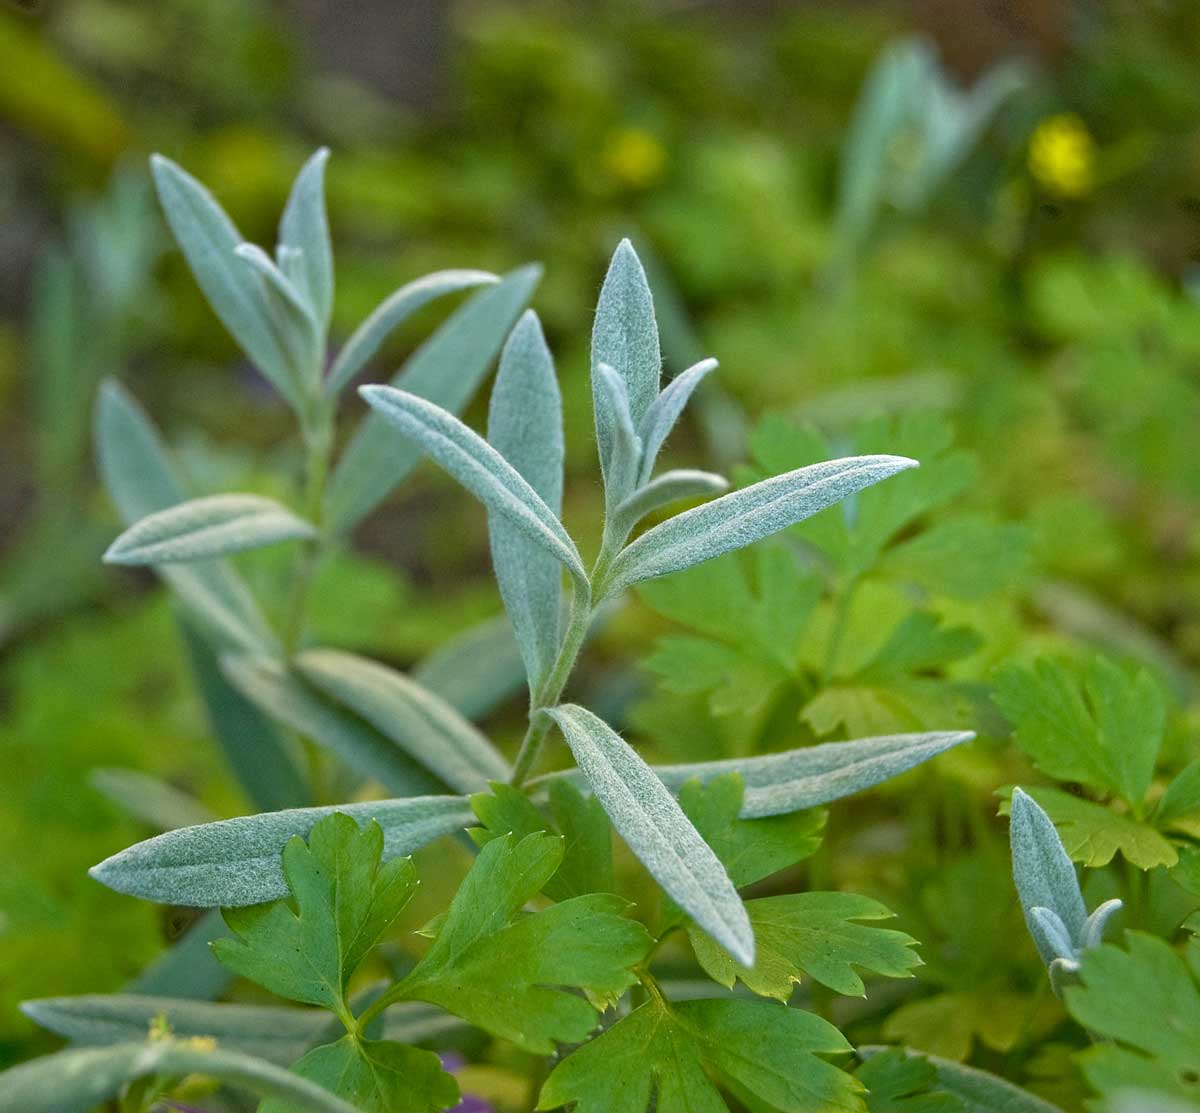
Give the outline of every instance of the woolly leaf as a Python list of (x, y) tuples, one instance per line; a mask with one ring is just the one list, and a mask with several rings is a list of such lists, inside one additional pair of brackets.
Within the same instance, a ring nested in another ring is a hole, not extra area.
[(411, 673), (413, 679), (457, 709), (465, 718), (477, 720), (522, 688), (525, 681), (524, 665), (507, 615), (485, 621), (450, 638), (431, 654), (415, 665)]
[(411, 897), (417, 883), (415, 868), (410, 858), (396, 857), (383, 864), (384, 834), (377, 822), (369, 821), (364, 829), (345, 813), (335, 813), (314, 824), (306, 841), (297, 835), (289, 840), (282, 851), (282, 868), (291, 899), (226, 910), (225, 919), (235, 937), (216, 941), (212, 948), (224, 966), (285, 998), (330, 1009), (345, 1017), (350, 1015), (346, 995), (352, 975)]
[(567, 704), (545, 710), (562, 732), (586, 781), (605, 809), (615, 829), (667, 894), (705, 931), (748, 965), (754, 961), (754, 941), (745, 909), (725, 869), (654, 772), (608, 725), (581, 706)]
[(383, 830), (383, 857), (385, 861), (408, 854), (439, 837), (472, 825), (473, 816), (465, 797), (443, 796), (374, 801), (272, 812), (171, 831), (136, 844), (103, 861), (88, 871), (94, 878), (116, 891), (168, 904), (202, 907), (240, 907), (276, 900), (288, 893), (279, 855), (290, 838), (307, 836), (317, 822), (339, 811), (359, 822), (376, 821)]
[(861, 1110), (861, 1083), (817, 1056), (850, 1051), (850, 1046), (833, 1026), (812, 1014), (773, 1003), (736, 1000), (704, 1000), (684, 1002), (668, 1006), (657, 996), (557, 1064), (542, 1089), (536, 1109), (549, 1110), (574, 1102), (577, 1113), (645, 1113), (653, 1107), (658, 1113), (727, 1113), (728, 1107), (705, 1071), (712, 1070), (735, 1092), (745, 1092), (770, 1109), (791, 1113)]
[(556, 515), (527, 482), (494, 448), (446, 411), (416, 396), (390, 387), (370, 386), (359, 391), (374, 410), (406, 438), (411, 440), (494, 513), (502, 516), (527, 539), (565, 566), (579, 584), (588, 582), (577, 549)]
[(626, 537), (645, 516), (672, 502), (718, 495), (728, 490), (729, 484), (725, 478), (717, 474), (691, 469), (677, 469), (665, 473), (630, 494), (612, 512), (612, 533)]
[[(561, 513), (564, 452), (561, 397), (552, 359), (535, 312), (527, 309), (505, 344), (491, 397), (488, 424), (488, 442), (518, 472), (556, 517)], [(561, 570), (559, 561), (542, 546), (532, 541), (501, 513), (489, 512), (489, 537), (496, 578), (522, 654), (532, 696), (550, 672), (558, 650), (561, 600)]]
[(428, 953), (400, 985), (402, 996), (435, 1004), (492, 1033), (539, 1054), (551, 1053), (556, 1042), (580, 1042), (596, 1027), (597, 1013), (589, 1000), (555, 987), (576, 987), (602, 998), (618, 995), (637, 979), (629, 970), (643, 958), (652, 942), (642, 926), (622, 915), (627, 905), (618, 896), (597, 894), (576, 897), (522, 917), (519, 911), (545, 887), (563, 858), (563, 839), (537, 832), (518, 840), (509, 834), (486, 843), (457, 893)]
[(253, 495), (227, 494), (194, 499), (144, 517), (124, 532), (111, 544), (104, 557), (106, 562), (127, 565), (144, 565), (196, 561), (262, 547), (280, 541), (310, 538), (317, 532), (312, 526), (271, 499)]
[(324, 174), (330, 151), (322, 147), (311, 156), (295, 179), (279, 225), (279, 246), (299, 253), (298, 287), (302, 292), (322, 333), (328, 328), (333, 304), (334, 280), (333, 257), (324, 196)]
[(440, 698), (402, 674), (378, 662), (339, 650), (318, 649), (305, 651), (296, 658), (296, 669), (315, 687), (368, 722), (449, 787), (464, 794), (479, 790), (491, 779), (506, 779), (510, 772), (506, 761), (479, 730)]
[(605, 488), (606, 506), (615, 507), (632, 494), (635, 488), (641, 460), (642, 446), (634, 427), (625, 380), (606, 363), (601, 362), (594, 370), (593, 379), (597, 410), (597, 426), (603, 424), (608, 430), (601, 461)]
[(717, 360), (709, 358), (691, 366), (674, 378), (658, 396), (642, 416), (637, 429), (637, 433), (642, 446), (642, 461), (637, 481), (639, 486), (649, 481), (662, 446), (670, 434), (696, 388), (705, 377), (718, 366)]

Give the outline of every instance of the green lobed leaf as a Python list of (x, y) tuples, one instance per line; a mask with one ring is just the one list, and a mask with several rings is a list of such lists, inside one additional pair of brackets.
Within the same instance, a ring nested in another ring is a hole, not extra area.
[(236, 818), (170, 832), (133, 845), (91, 868), (91, 876), (116, 891), (164, 903), (201, 907), (241, 907), (278, 899), (288, 893), (280, 858), (284, 845), (294, 836), (305, 837), (318, 821), (338, 811), (358, 821), (376, 820), (384, 832), (384, 860), (406, 855), (441, 836), (470, 826), (474, 818), (465, 797), (435, 796), (376, 801), (289, 810)]
[[(503, 349), (489, 407), (488, 441), (531, 487), (555, 516), (561, 515), (564, 451), (561, 397), (553, 363), (537, 314), (527, 309), (514, 328)], [(560, 640), (561, 572), (560, 562), (500, 514), (489, 512), (489, 538), (495, 575), (523, 657), (531, 695), (535, 694), (553, 667)]]
[(324, 175), (330, 151), (323, 147), (313, 154), (301, 169), (292, 187), (279, 225), (278, 240), (280, 247), (298, 252), (300, 262), (297, 285), (303, 294), (322, 333), (328, 329), (333, 304), (334, 284), (333, 256), (324, 195)]
[(494, 285), (500, 281), (495, 275), (483, 271), (467, 270), (446, 270), (429, 274), (400, 287), (374, 309), (340, 349), (331, 366), (326, 381), (325, 391), (328, 396), (336, 396), (367, 365), (390, 334), (420, 308), (439, 297), (484, 285)]
[(269, 498), (244, 494), (226, 494), (193, 499), (140, 519), (111, 544), (104, 556), (106, 563), (129, 565), (162, 564), (203, 560), (257, 548), (282, 541), (312, 538), (316, 533), (314, 527)]
[(709, 977), (729, 989), (739, 980), (754, 993), (786, 1003), (804, 974), (838, 993), (850, 996), (866, 996), (864, 984), (855, 966), (891, 978), (911, 977), (913, 969), (922, 964), (914, 949), (917, 941), (903, 932), (857, 923), (890, 918), (894, 914), (877, 901), (855, 894), (835, 892), (807, 892), (749, 900), (746, 906), (755, 935), (757, 954), (753, 969), (736, 963), (729, 953), (695, 930), (688, 930), (697, 959)]
[(754, 939), (744, 907), (726, 871), (653, 770), (603, 721), (579, 705), (566, 704), (543, 711), (558, 725), (584, 778), (607, 812), (615, 829), (663, 889), (699, 926), (746, 964), (754, 962)]
[[(435, 1113), (457, 1103), (460, 1095), (457, 1083), (443, 1069), (438, 1054), (396, 1042), (366, 1039), (348, 1033), (335, 1043), (313, 1048), (291, 1068), (297, 1076), (317, 1084), (353, 1105), (361, 1113)], [(287, 1101), (267, 1100), (260, 1106), (259, 1113), (292, 1113), (293, 1107)]]
[(586, 585), (587, 577), (576, 547), (556, 515), (525, 480), (496, 450), (451, 414), (416, 396), (390, 387), (370, 386), (361, 388), (360, 393), (383, 419), (423, 450), (492, 512), (501, 515), (527, 539), (567, 568), (577, 583)]
[(340, 650), (316, 649), (303, 652), (296, 658), (296, 668), (310, 684), (367, 721), (453, 790), (466, 794), (484, 787), (490, 779), (507, 779), (510, 771), (506, 761), (487, 738), (444, 700), (407, 677), (383, 664)]
[(858, 491), (917, 465), (915, 460), (891, 456), (865, 456), (824, 462), (765, 480), (686, 511), (650, 529), (623, 550), (613, 562), (599, 596), (612, 595), (637, 582), (686, 568), (751, 544), (807, 518)]
[(855, 1073), (855, 1077), (867, 1088), (866, 1099), (869, 1113), (967, 1113), (961, 1098), (939, 1089), (937, 1070), (924, 1056), (908, 1053), (903, 1049), (893, 1048), (872, 1053)]
[(817, 1056), (849, 1051), (851, 1047), (833, 1026), (812, 1014), (773, 1003), (736, 1000), (698, 1000), (668, 1005), (656, 996), (592, 1041), (570, 1054), (554, 1068), (542, 1089), (536, 1109), (549, 1110), (574, 1102), (575, 1113), (645, 1113), (653, 1107), (658, 1113), (727, 1113), (727, 1106), (705, 1071), (707, 1066), (726, 1082), (782, 1113), (861, 1111), (862, 1084)]
[[(455, 311), (414, 354), (392, 380), (392, 384), (455, 413), (461, 412), (473, 395), (540, 278), (541, 267), (527, 266), (512, 272), (496, 284), (481, 290)], [(415, 469), (421, 458), (421, 449), (414, 443), (398, 444), (393, 431), (379, 414), (371, 413), (360, 424), (334, 470), (327, 488), (323, 521), (334, 533), (347, 533)]]
[(282, 869), (291, 897), (270, 903), (225, 910), (225, 919), (234, 936), (214, 942), (214, 951), (224, 966), (285, 998), (330, 1009), (345, 1017), (350, 1015), (346, 995), (352, 975), (411, 897), (418, 881), (411, 858), (395, 857), (383, 864), (384, 832), (373, 819), (363, 829), (346, 813), (336, 812), (313, 825), (306, 840), (294, 835), (282, 850)]
[(275, 1097), (287, 1103), (287, 1108), (302, 1113), (361, 1113), (323, 1088), (266, 1061), (190, 1040), (163, 1040), (152, 1042), (123, 1043), (101, 1048), (71, 1049), (27, 1062), (0, 1074), (0, 1113), (85, 1113), (116, 1095), (130, 1081), (161, 1076), (181, 1078), (193, 1074), (204, 1075), (263, 1097)]
[(1154, 823), (1163, 828), (1169, 828), (1179, 821), (1195, 816), (1200, 810), (1200, 759), (1196, 759), (1187, 765), (1168, 785), (1153, 814)]
[(536, 832), (519, 840), (508, 834), (487, 842), (455, 896), (428, 953), (401, 984), (399, 992), (406, 998), (434, 1003), (479, 1027), (541, 1055), (552, 1052), (556, 1044), (583, 1041), (597, 1024), (597, 1012), (589, 1000), (556, 987), (585, 989), (591, 998), (614, 998), (637, 980), (629, 969), (643, 959), (652, 941), (642, 926), (623, 915), (627, 902), (608, 893), (574, 897), (522, 917), (520, 910), (545, 887), (563, 858), (563, 839)]

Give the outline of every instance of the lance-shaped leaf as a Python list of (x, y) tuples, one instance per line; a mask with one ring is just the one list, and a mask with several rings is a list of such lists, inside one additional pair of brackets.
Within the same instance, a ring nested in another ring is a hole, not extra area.
[(384, 386), (361, 387), (360, 393), (384, 419), (411, 440), (494, 513), (501, 515), (530, 540), (565, 566), (577, 582), (586, 586), (587, 579), (576, 547), (559, 520), (528, 482), (489, 444), (447, 411), (411, 393)]
[(451, 638), (412, 669), (412, 676), (417, 682), (443, 699), (470, 720), (479, 719), (522, 688), (525, 678), (523, 661), (507, 616), (501, 615), (470, 628)]
[(270, 317), (281, 346), (286, 354), (298, 395), (306, 399), (315, 392), (323, 364), (323, 333), (305, 296), (281, 267), (298, 270), (301, 260), (293, 249), (281, 248), (279, 265), (257, 245), (243, 242), (234, 251), (242, 263), (261, 276)]
[(294, 406), (300, 404), (300, 395), (287, 354), (277, 337), (262, 278), (234, 254), (244, 238), (211, 194), (194, 178), (170, 160), (154, 154), (151, 164), (157, 192), (169, 225), (197, 281), (217, 315), (254, 364)]
[[(561, 512), (564, 453), (561, 398), (552, 359), (535, 312), (527, 310), (515, 327), (504, 348), (490, 402), (487, 440), (515, 469), (557, 517)], [(536, 691), (551, 669), (558, 651), (561, 601), (561, 570), (559, 561), (500, 514), (489, 512), (489, 539), (496, 578), (522, 654), (531, 693)]]
[(471, 826), (475, 818), (466, 797), (434, 796), (375, 801), (266, 813), (172, 831), (133, 845), (91, 868), (91, 876), (116, 891), (164, 903), (203, 907), (240, 907), (278, 899), (288, 893), (279, 858), (284, 846), (292, 836), (306, 837), (316, 823), (337, 811), (363, 823), (374, 819), (384, 831), (383, 860), (409, 854), (441, 836)]
[(273, 500), (256, 495), (226, 494), (193, 499), (143, 517), (118, 537), (104, 555), (105, 562), (128, 565), (162, 564), (203, 560), (258, 548), (281, 541), (315, 537), (315, 528)]
[(212, 944), (217, 957), (226, 967), (284, 998), (329, 1009), (345, 1019), (351, 1015), (346, 995), (351, 977), (411, 897), (417, 883), (416, 870), (410, 858), (393, 858), (382, 864), (384, 834), (378, 823), (370, 819), (363, 828), (345, 813), (337, 812), (315, 823), (306, 840), (294, 835), (282, 850), (282, 868), (289, 891), (288, 899), (225, 911), (225, 920), (234, 935)]
[[(108, 995), (84, 995), (23, 1001), (21, 1011), (32, 1021), (80, 1046), (106, 1046), (142, 1039), (154, 1021), (162, 1018), (176, 1037), (207, 1037), (217, 1040), (221, 1046), (286, 1066), (294, 1062), (316, 1044), (338, 1036), (343, 1026), (325, 1010), (221, 1003), (180, 998), (131, 994)], [(417, 1001), (393, 1004), (371, 1028), (371, 1034), (390, 1040), (417, 1042), (462, 1026), (461, 1021), (434, 1007)]]
[(612, 367), (625, 383), (634, 428), (658, 396), (661, 367), (661, 355), (652, 297), (644, 270), (629, 240), (625, 239), (617, 246), (598, 299), (592, 334), (591, 369), (596, 430), (602, 464), (611, 458), (611, 442), (614, 436), (611, 411), (604, 400), (598, 369), (602, 363)]
[(482, 733), (443, 700), (400, 673), (384, 665), (347, 652), (321, 649), (302, 652), (295, 665), (311, 684), (370, 723), (456, 792), (469, 793), (481, 790), (491, 780), (506, 780), (510, 772), (507, 762)]
[(323, 334), (328, 327), (332, 309), (334, 288), (333, 256), (324, 195), (324, 174), (330, 151), (323, 147), (312, 155), (302, 168), (293, 185), (279, 225), (278, 240), (280, 247), (298, 253), (297, 285), (303, 294)]
[(744, 818), (782, 814), (827, 803), (862, 791), (901, 773), (975, 736), (971, 731), (891, 735), (844, 742), (834, 742), (763, 756), (653, 767), (655, 773), (669, 789), (677, 790), (693, 776), (705, 781), (730, 772), (740, 774), (746, 787), (741, 814)]
[(593, 371), (593, 378), (598, 428), (602, 423), (609, 433), (602, 445), (601, 464), (605, 487), (606, 505), (617, 506), (635, 490), (643, 450), (640, 439), (634, 428), (626, 382), (608, 363), (601, 362)]
[(621, 502), (612, 514), (610, 527), (613, 534), (625, 538), (645, 516), (670, 502), (719, 495), (728, 490), (729, 482), (720, 475), (694, 469), (679, 469), (666, 472), (638, 489)]
[(609, 815), (614, 827), (667, 894), (702, 928), (747, 966), (754, 963), (754, 938), (744, 906), (724, 867), (653, 771), (606, 723), (582, 707), (566, 704), (545, 711), (560, 728), (586, 781)]
[(199, 800), (165, 781), (137, 770), (113, 767), (93, 768), (88, 775), (89, 784), (127, 813), (155, 830), (162, 831), (214, 821), (216, 817)]
[[(229, 934), (218, 909), (209, 909), (199, 915), (186, 932), (123, 987), (129, 995), (168, 996), (208, 1002), (220, 997), (228, 988), (234, 977), (213, 956), (210, 943)], [(131, 1039), (145, 1034), (147, 1029), (144, 1025), (142, 1030), (123, 1038)]]
[(336, 395), (361, 371), (374, 356), (388, 336), (416, 311), (437, 298), (474, 287), (496, 284), (500, 279), (488, 272), (462, 269), (435, 272), (408, 283), (392, 293), (364, 320), (341, 348), (333, 362), (326, 380), (326, 395)]
[[(391, 384), (428, 400), (455, 414), (461, 411), (472, 396), (540, 279), (541, 267), (527, 266), (512, 272), (495, 285), (484, 288), (453, 313), (405, 364)], [(344, 533), (362, 519), (414, 469), (421, 459), (421, 449), (416, 442), (397, 442), (394, 432), (380, 415), (372, 412), (360, 425), (335, 468), (327, 490), (324, 521), (333, 530)]]
[(116, 1095), (131, 1081), (158, 1076), (181, 1078), (193, 1074), (206, 1076), (265, 1098), (276, 1098), (298, 1113), (360, 1113), (355, 1108), (322, 1087), (264, 1060), (212, 1046), (209, 1041), (167, 1039), (156, 1041), (117, 1044), (109, 1047), (66, 1050), (20, 1065), (0, 1074), (0, 1113), (86, 1113)]
[(623, 550), (613, 562), (600, 596), (612, 595), (635, 583), (680, 570), (746, 546), (808, 518), (856, 492), (917, 464), (915, 460), (893, 456), (864, 456), (824, 462), (767, 479), (680, 514), (652, 528)]
[[(95, 439), (98, 467), (106, 487), (126, 525), (182, 502), (188, 497), (172, 458), (153, 424), (135, 400), (114, 380), (107, 380), (99, 391), (95, 414)], [(218, 561), (187, 566), (164, 566), (158, 571), (185, 604), (190, 616), (218, 644), (244, 651), (268, 652), (276, 647), (276, 641), (243, 581), (228, 566)]]
[(658, 396), (642, 417), (638, 427), (638, 433), (642, 446), (642, 459), (638, 482), (639, 486), (648, 482), (662, 446), (670, 434), (696, 388), (705, 377), (718, 366), (717, 360), (708, 358), (690, 367), (676, 376)]
[(221, 662), (223, 673), (236, 690), (257, 707), (337, 755), (356, 771), (375, 780), (397, 795), (413, 795), (441, 791), (445, 786), (442, 781), (419, 764), (392, 739), (355, 715), (341, 708), (301, 679), (283, 663), (275, 659), (240, 657), (225, 657)]

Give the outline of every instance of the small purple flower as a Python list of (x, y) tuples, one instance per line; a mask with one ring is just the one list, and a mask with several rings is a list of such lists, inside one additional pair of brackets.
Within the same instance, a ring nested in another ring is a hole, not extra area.
[[(459, 1103), (447, 1113), (495, 1113), (494, 1107), (488, 1102), (479, 1096), (466, 1094)], [(441, 1051), (439, 1055), (444, 1070), (451, 1074), (455, 1074), (467, 1065), (465, 1058), (457, 1052), (451, 1051)]]

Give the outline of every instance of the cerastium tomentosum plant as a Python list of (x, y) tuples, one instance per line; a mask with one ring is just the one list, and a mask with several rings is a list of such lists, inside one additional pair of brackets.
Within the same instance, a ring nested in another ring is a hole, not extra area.
[[(244, 242), (211, 197), (176, 166), (157, 158), (154, 171), (168, 220), (210, 302), (247, 354), (295, 410), (307, 461), (298, 510), (249, 493), (188, 498), (165, 446), (135, 405), (112, 385), (102, 393), (97, 425), (102, 472), (129, 527), (108, 550), (111, 562), (154, 565), (171, 584), (194, 638), (216, 728), (262, 814), (169, 830), (99, 863), (92, 875), (115, 890), (171, 904), (224, 909), (229, 933), (213, 945), (224, 966), (307, 1010), (124, 995), (28, 1002), (27, 1012), (45, 1026), (90, 1046), (15, 1071), (0, 1099), (0, 1111), (79, 1108), (122, 1090), (152, 1104), (183, 1074), (202, 1072), (266, 1096), (262, 1110), (441, 1110), (457, 1102), (457, 1086), (432, 1053), (414, 1046), (454, 1023), (466, 1023), (543, 1057), (580, 1043), (544, 1080), (538, 1108), (574, 1103), (581, 1113), (620, 1109), (726, 1108), (713, 1079), (767, 1109), (863, 1109), (861, 1082), (821, 1057), (851, 1050), (827, 1019), (784, 1005), (803, 975), (838, 993), (863, 993), (855, 966), (898, 978), (918, 964), (908, 935), (861, 923), (890, 915), (878, 902), (844, 893), (809, 892), (744, 901), (738, 891), (798, 862), (819, 846), (825, 804), (879, 783), (971, 737), (967, 731), (893, 735), (701, 763), (651, 767), (603, 718), (562, 698), (598, 607), (632, 586), (749, 546), (915, 464), (898, 456), (865, 456), (813, 464), (728, 493), (725, 479), (699, 470), (654, 472), (658, 454), (696, 385), (716, 366), (707, 359), (660, 388), (659, 342), (650, 290), (631, 244), (619, 245), (601, 291), (592, 337), (592, 389), (606, 510), (600, 550), (589, 568), (561, 520), (564, 451), (560, 391), (537, 315), (523, 310), (537, 273), (528, 267), (502, 280), (474, 271), (447, 271), (405, 286), (373, 313), (325, 368), (333, 279), (319, 152), (300, 174), (284, 214), (274, 258)], [(414, 677), (344, 651), (305, 645), (305, 600), (314, 562), (410, 471), (424, 452), (486, 505), (494, 569), (530, 692), (528, 729), (512, 764), (469, 719), (461, 694), (501, 643), (477, 636)], [(432, 945), (404, 976), (357, 994), (351, 981), (418, 884), (410, 852), (466, 828), (480, 851), (445, 913), (424, 929)], [(334, 462), (335, 401), (401, 319), (433, 296), (483, 285), (413, 357), (392, 384), (361, 388), (372, 412)], [(277, 636), (224, 556), (288, 539), (302, 544), (284, 636)], [(740, 979), (759, 1001), (720, 994), (671, 1003), (653, 970), (658, 949), (675, 933), (688, 936), (701, 973), (728, 990)], [(296, 761), (296, 735), (340, 758), (354, 784), (380, 783), (392, 798), (322, 803)], [(610, 842), (613, 828), (663, 891), (662, 909), (635, 910), (619, 895)], [(486, 439), (455, 418), (499, 350)], [(535, 777), (547, 737), (557, 727), (575, 764)], [(633, 536), (644, 518), (674, 502), (705, 500)], [(157, 1016), (173, 1034), (149, 1046), (138, 1038)], [(600, 1015), (630, 994), (618, 1020), (597, 1037)]]

